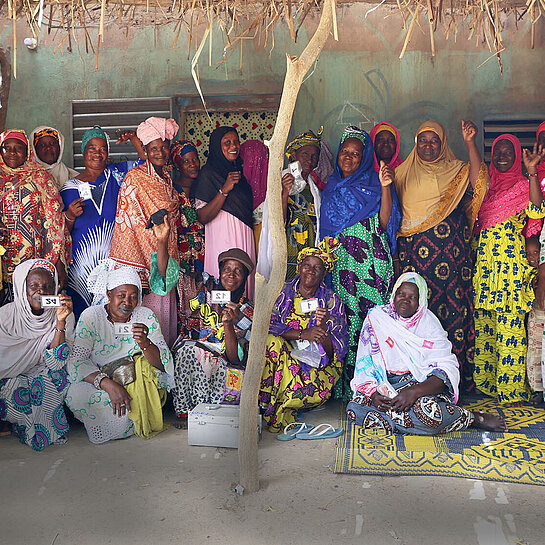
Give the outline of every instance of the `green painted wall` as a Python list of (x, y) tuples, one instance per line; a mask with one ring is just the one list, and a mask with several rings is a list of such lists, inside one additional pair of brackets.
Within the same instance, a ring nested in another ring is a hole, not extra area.
[[(302, 86), (294, 116), (293, 132), (324, 124), (326, 137), (335, 147), (344, 124), (362, 122), (365, 116), (372, 122), (386, 119), (397, 125), (402, 135), (402, 153), (410, 152), (416, 127), (427, 118), (437, 119), (447, 127), (452, 148), (463, 157), (463, 146), (459, 132), (460, 119), (467, 117), (480, 124), (485, 116), (525, 113), (544, 114), (545, 71), (543, 65), (545, 50), (545, 24), (538, 25), (536, 49), (530, 51), (527, 21), (520, 23), (517, 31), (508, 23), (503, 37), (508, 50), (502, 54), (504, 74), (500, 75), (495, 57), (478, 67), (491, 56), (486, 48), (463, 35), (446, 43), (439, 32), (437, 36), (437, 55), (433, 59), (429, 52), (429, 37), (418, 29), (403, 60), (398, 59), (404, 37), (398, 16), (383, 19), (385, 11), (378, 10), (365, 19), (365, 6), (359, 5), (343, 9), (339, 17), (340, 42), (336, 43), (330, 38), (312, 75)], [(174, 51), (172, 27), (161, 27), (155, 48), (152, 28), (133, 29), (126, 38), (124, 29), (109, 25), (99, 59), (99, 70), (95, 72), (95, 58), (92, 52), (86, 55), (81, 34), (79, 38), (80, 50), (73, 41), (72, 52), (53, 53), (65, 32), (46, 38), (34, 53), (22, 45), (26, 27), (19, 23), (18, 78), (11, 81), (7, 127), (21, 127), (29, 131), (39, 124), (52, 124), (68, 135), (70, 123), (70, 99), (163, 96), (196, 92), (190, 73), (190, 63), (187, 59), (187, 37), (183, 31)], [(243, 71), (239, 71), (239, 50), (235, 51), (226, 63), (228, 80), (224, 67), (214, 65), (222, 58), (223, 46), (219, 29), (214, 32), (213, 67), (208, 66), (208, 48), (204, 49), (199, 66), (203, 93), (269, 92), (281, 89), (285, 67), (284, 44), (288, 44), (289, 54), (298, 54), (306, 40), (305, 30), (312, 33), (317, 21), (312, 19), (300, 34), (300, 44), (291, 43), (287, 32), (280, 27), (275, 32), (275, 47), (271, 54), (248, 41), (244, 43)], [(0, 43), (10, 48), (11, 28), (4, 19), (0, 24)], [(358, 108), (344, 107), (346, 100)]]

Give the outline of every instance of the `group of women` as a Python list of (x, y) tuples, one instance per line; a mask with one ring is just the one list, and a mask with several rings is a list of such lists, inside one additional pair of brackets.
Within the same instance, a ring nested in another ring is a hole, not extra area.
[[(93, 443), (131, 436), (151, 437), (163, 430), (162, 408), (169, 390), (182, 428), (189, 412), (200, 402), (238, 403), (252, 325), (255, 269), (267, 276), (274, 257), (269, 233), (266, 191), (267, 149), (260, 141), (241, 144), (235, 127), (218, 127), (211, 133), (207, 163), (203, 168), (193, 143), (174, 139), (179, 127), (173, 119), (149, 118), (134, 131), (123, 132), (118, 141), (132, 141), (140, 161), (108, 164), (109, 139), (99, 126), (84, 133), (81, 145), (85, 168), (79, 175), (62, 163), (63, 136), (53, 127), (38, 127), (28, 138), (22, 130), (5, 131), (0, 138), (1, 205), (3, 301), (0, 329), (0, 420), (36, 451), (63, 440), (68, 428), (63, 402), (84, 425)], [(461, 130), (469, 161), (459, 161), (448, 146), (446, 132), (438, 122), (427, 121), (418, 128), (412, 153), (402, 162), (399, 134), (395, 126), (382, 121), (369, 133), (350, 125), (343, 131), (335, 161), (319, 130), (298, 134), (285, 150), (289, 164), (298, 164), (279, 175), (288, 249), (287, 280), (272, 312), (259, 403), (269, 430), (279, 432), (296, 421), (299, 413), (322, 404), (333, 395), (348, 403), (348, 416), (361, 425), (408, 433), (437, 433), (474, 426), (503, 430), (503, 421), (456, 406), (459, 388), (468, 392), (474, 387), (504, 403), (517, 404), (527, 400), (525, 315), (533, 307), (536, 268), (527, 262), (524, 238), (540, 231), (545, 211), (540, 183), (545, 176), (545, 125), (539, 127), (535, 149), (522, 152), (519, 141), (509, 134), (498, 137), (492, 146), (492, 165), (487, 169), (474, 142), (478, 131), (471, 121), (462, 121)], [(42, 304), (42, 298), (59, 295), (56, 309)]]

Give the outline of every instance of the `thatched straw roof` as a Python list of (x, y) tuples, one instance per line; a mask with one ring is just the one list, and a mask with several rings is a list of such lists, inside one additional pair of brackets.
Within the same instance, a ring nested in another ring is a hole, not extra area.
[[(286, 24), (292, 40), (296, 41), (301, 27), (307, 17), (315, 15), (321, 8), (322, 0), (16, 0), (0, 0), (1, 11), (13, 20), (13, 39), (14, 73), (16, 77), (16, 56), (17, 42), (16, 19), (25, 19), (32, 36), (39, 42), (40, 33), (55, 31), (58, 37), (58, 47), (67, 47), (75, 30), (84, 32), (86, 52), (92, 51), (97, 57), (97, 70), (100, 45), (105, 39), (104, 28), (113, 23), (130, 28), (136, 26), (173, 26), (173, 48), (182, 30), (188, 33), (188, 59), (192, 45), (198, 52), (197, 59), (208, 39), (210, 51), (212, 35), (217, 35), (216, 28), (221, 32), (225, 44), (222, 62), (245, 40), (255, 40), (264, 48), (275, 48), (273, 30), (277, 24)], [(456, 38), (462, 26), (469, 29), (470, 37), (490, 51), (492, 57), (496, 56), (501, 70), (501, 53), (506, 49), (502, 34), (507, 18), (514, 18), (515, 23), (527, 18), (531, 21), (529, 46), (533, 48), (535, 40), (535, 24), (545, 12), (545, 0), (384, 0), (380, 3), (369, 0), (337, 0), (337, 11), (350, 4), (359, 3), (369, 4), (369, 11), (381, 8), (386, 18), (395, 12), (403, 17), (400, 32), (405, 32), (405, 39), (400, 54), (401, 59), (404, 55), (416, 26), (429, 33), (431, 55), (436, 55), (435, 34), (442, 31), (447, 40)], [(215, 32), (207, 32), (196, 44), (195, 29), (204, 25)], [(334, 20), (334, 36), (338, 32)]]

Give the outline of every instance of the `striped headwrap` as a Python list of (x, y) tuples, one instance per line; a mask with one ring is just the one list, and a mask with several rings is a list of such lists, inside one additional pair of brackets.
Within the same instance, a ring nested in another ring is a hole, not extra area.
[(190, 152), (197, 152), (195, 145), (191, 141), (185, 140), (176, 140), (171, 143), (170, 150), (170, 158), (171, 162), (175, 164), (180, 162), (182, 157), (186, 154)]
[(56, 271), (55, 267), (51, 262), (44, 259), (36, 259), (30, 268), (29, 272), (38, 269), (46, 270), (52, 277), (54, 280), (56, 277)]
[(319, 258), (323, 261), (326, 272), (331, 272), (334, 267), (334, 263), (340, 258), (336, 255), (335, 250), (340, 244), (337, 240), (332, 237), (325, 237), (318, 245), (317, 247), (307, 247), (300, 251), (297, 258), (297, 271), (299, 273), (300, 265), (305, 258), (311, 256)]
[(345, 129), (341, 138), (340, 142), (341, 144), (345, 141), (350, 138), (354, 138), (359, 139), (363, 143), (364, 147), (367, 143), (369, 138), (368, 134), (363, 130), (353, 125), (348, 125)]
[(55, 138), (58, 142), (59, 140), (59, 136), (58, 131), (54, 130), (56, 129), (46, 127), (46, 128), (43, 129), (39, 131), (34, 134), (34, 143), (33, 141), (34, 146), (36, 146), (40, 139), (44, 137), (49, 136)]
[(308, 145), (316, 146), (319, 150), (321, 145), (321, 138), (323, 131), (323, 126), (320, 126), (317, 135), (311, 130), (299, 134), (287, 145), (285, 154), (288, 159), (290, 159), (291, 155), (302, 147)]

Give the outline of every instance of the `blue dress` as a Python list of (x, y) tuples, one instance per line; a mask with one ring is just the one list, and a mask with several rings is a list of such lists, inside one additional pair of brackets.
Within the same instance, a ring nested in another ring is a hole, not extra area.
[[(90, 273), (100, 261), (109, 257), (116, 214), (119, 189), (124, 178), (128, 171), (143, 161), (126, 161), (115, 164), (109, 164), (95, 182), (87, 182), (91, 185), (92, 199), (84, 201), (83, 213), (76, 219), (71, 233), (72, 237), (72, 263), (68, 272), (68, 284), (67, 293), (72, 297), (76, 321), (84, 309), (91, 305), (93, 296), (87, 291), (87, 278)], [(71, 203), (80, 197), (78, 186), (86, 182), (71, 177), (64, 185), (61, 190), (61, 196), (66, 210)]]

